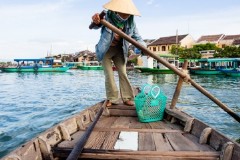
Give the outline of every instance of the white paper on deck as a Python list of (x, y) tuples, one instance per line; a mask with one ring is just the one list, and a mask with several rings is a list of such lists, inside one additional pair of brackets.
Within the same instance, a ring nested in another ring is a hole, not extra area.
[(121, 132), (117, 141), (114, 147), (114, 149), (121, 149), (136, 150), (137, 152), (138, 148), (138, 132)]

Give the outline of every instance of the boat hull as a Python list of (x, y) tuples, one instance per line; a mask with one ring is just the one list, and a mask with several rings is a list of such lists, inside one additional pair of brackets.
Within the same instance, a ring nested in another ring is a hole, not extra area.
[(101, 66), (77, 66), (78, 69), (85, 70), (103, 70), (103, 67)]
[(152, 73), (167, 74), (174, 74), (174, 72), (172, 70), (168, 69), (161, 69), (153, 68), (139, 67), (135, 67), (134, 69), (139, 71), (143, 73), (145, 72), (148, 73)]
[[(166, 108), (165, 113), (165, 117), (169, 117), (161, 121), (142, 123), (138, 121), (137, 113), (134, 106), (127, 106), (121, 103), (108, 108), (105, 108), (102, 115), (90, 135), (79, 158), (94, 159), (146, 159), (150, 158), (167, 160), (170, 156), (171, 159), (188, 160), (196, 159), (200, 160), (211, 159), (218, 159), (221, 157), (229, 155), (220, 155), (228, 150), (224, 146), (228, 145), (232, 148), (231, 155), (227, 158), (231, 160), (240, 159), (240, 145), (226, 137), (201, 121), (190, 116), (182, 111), (175, 109)], [(50, 160), (59, 159), (66, 159), (74, 147), (81, 139), (95, 119), (103, 104), (102, 103), (98, 103), (65, 120), (42, 133), (35, 138), (21, 146), (4, 157), (3, 160), (17, 159), (21, 160), (28, 159)], [(206, 135), (206, 129), (212, 132)], [(175, 119), (170, 123), (171, 118)]]
[(53, 68), (55, 67), (44, 68), (38, 67), (40, 68), (32, 68), (34, 67), (30, 68), (19, 68), (16, 67), (12, 68), (1, 68), (2, 72), (65, 72), (70, 68), (68, 67), (57, 67)]
[(223, 75), (223, 73), (219, 70), (213, 70), (199, 69), (190, 69), (190, 74), (201, 75)]
[(240, 77), (240, 70), (222, 70), (223, 74), (228, 75), (226, 76), (236, 77)]

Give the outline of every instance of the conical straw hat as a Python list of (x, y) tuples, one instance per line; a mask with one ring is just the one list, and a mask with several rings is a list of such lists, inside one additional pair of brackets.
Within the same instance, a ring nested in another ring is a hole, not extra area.
[(133, 0), (111, 0), (111, 1), (104, 5), (103, 7), (106, 9), (117, 12), (133, 15), (140, 16), (140, 12), (137, 9), (132, 1)]

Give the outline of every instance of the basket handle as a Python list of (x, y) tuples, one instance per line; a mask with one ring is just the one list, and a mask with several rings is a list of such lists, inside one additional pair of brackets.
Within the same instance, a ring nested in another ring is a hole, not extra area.
[[(161, 90), (159, 86), (156, 85), (151, 88), (151, 94), (153, 96), (153, 98), (155, 98), (156, 99), (158, 96), (160, 94)], [(154, 89), (156, 89), (157, 87), (158, 91), (156, 92), (156, 94), (154, 93)], [(154, 94), (155, 94), (155, 95)]]
[[(151, 87), (151, 85), (150, 84), (146, 84), (141, 87), (141, 92), (145, 94), (145, 95), (151, 91), (146, 92), (145, 89), (146, 91), (146, 89)], [(150, 88), (150, 90), (151, 90), (151, 89)]]

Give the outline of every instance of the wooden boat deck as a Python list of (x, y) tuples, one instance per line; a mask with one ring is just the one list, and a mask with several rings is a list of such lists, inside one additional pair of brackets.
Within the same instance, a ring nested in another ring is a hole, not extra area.
[[(146, 123), (139, 122), (136, 112), (135, 107), (126, 106), (122, 104), (118, 104), (104, 110), (103, 114), (96, 124), (84, 146), (84, 148), (79, 158), (82, 159), (124, 159), (173, 160), (177, 159), (192, 160), (216, 160), (222, 158), (222, 160), (238, 160), (240, 156), (240, 145), (230, 140), (226, 137), (200, 121), (191, 117), (185, 113), (175, 109), (166, 108), (165, 113), (165, 119), (161, 121)], [(3, 160), (31, 160), (35, 159), (42, 160), (62, 160), (67, 158), (72, 150), (79, 140), (84, 134), (88, 128), (93, 122), (103, 103), (99, 103), (91, 107), (49, 129), (4, 158)]]
[[(114, 105), (108, 109), (109, 112), (100, 118), (86, 143), (82, 155), (81, 153), (81, 158), (106, 159), (218, 159), (220, 156), (220, 151), (217, 151), (212, 147), (206, 144), (200, 144), (198, 138), (190, 133), (184, 131), (184, 127), (166, 120), (148, 123), (143, 123), (139, 122), (136, 114), (135, 107), (131, 107), (123, 105)], [(85, 131), (81, 130), (71, 135), (71, 141), (67, 140), (60, 143), (55, 147), (53, 147), (54, 155), (60, 157), (66, 158), (69, 154), (71, 150), (79, 140), (81, 136)], [(121, 137), (121, 133), (128, 136), (125, 139)], [(192, 120), (192, 117), (185, 117), (186, 120)], [(195, 127), (195, 132), (198, 132), (198, 127)], [(130, 149), (128, 147), (129, 145), (134, 147)], [(120, 143), (123, 146), (116, 146)]]

